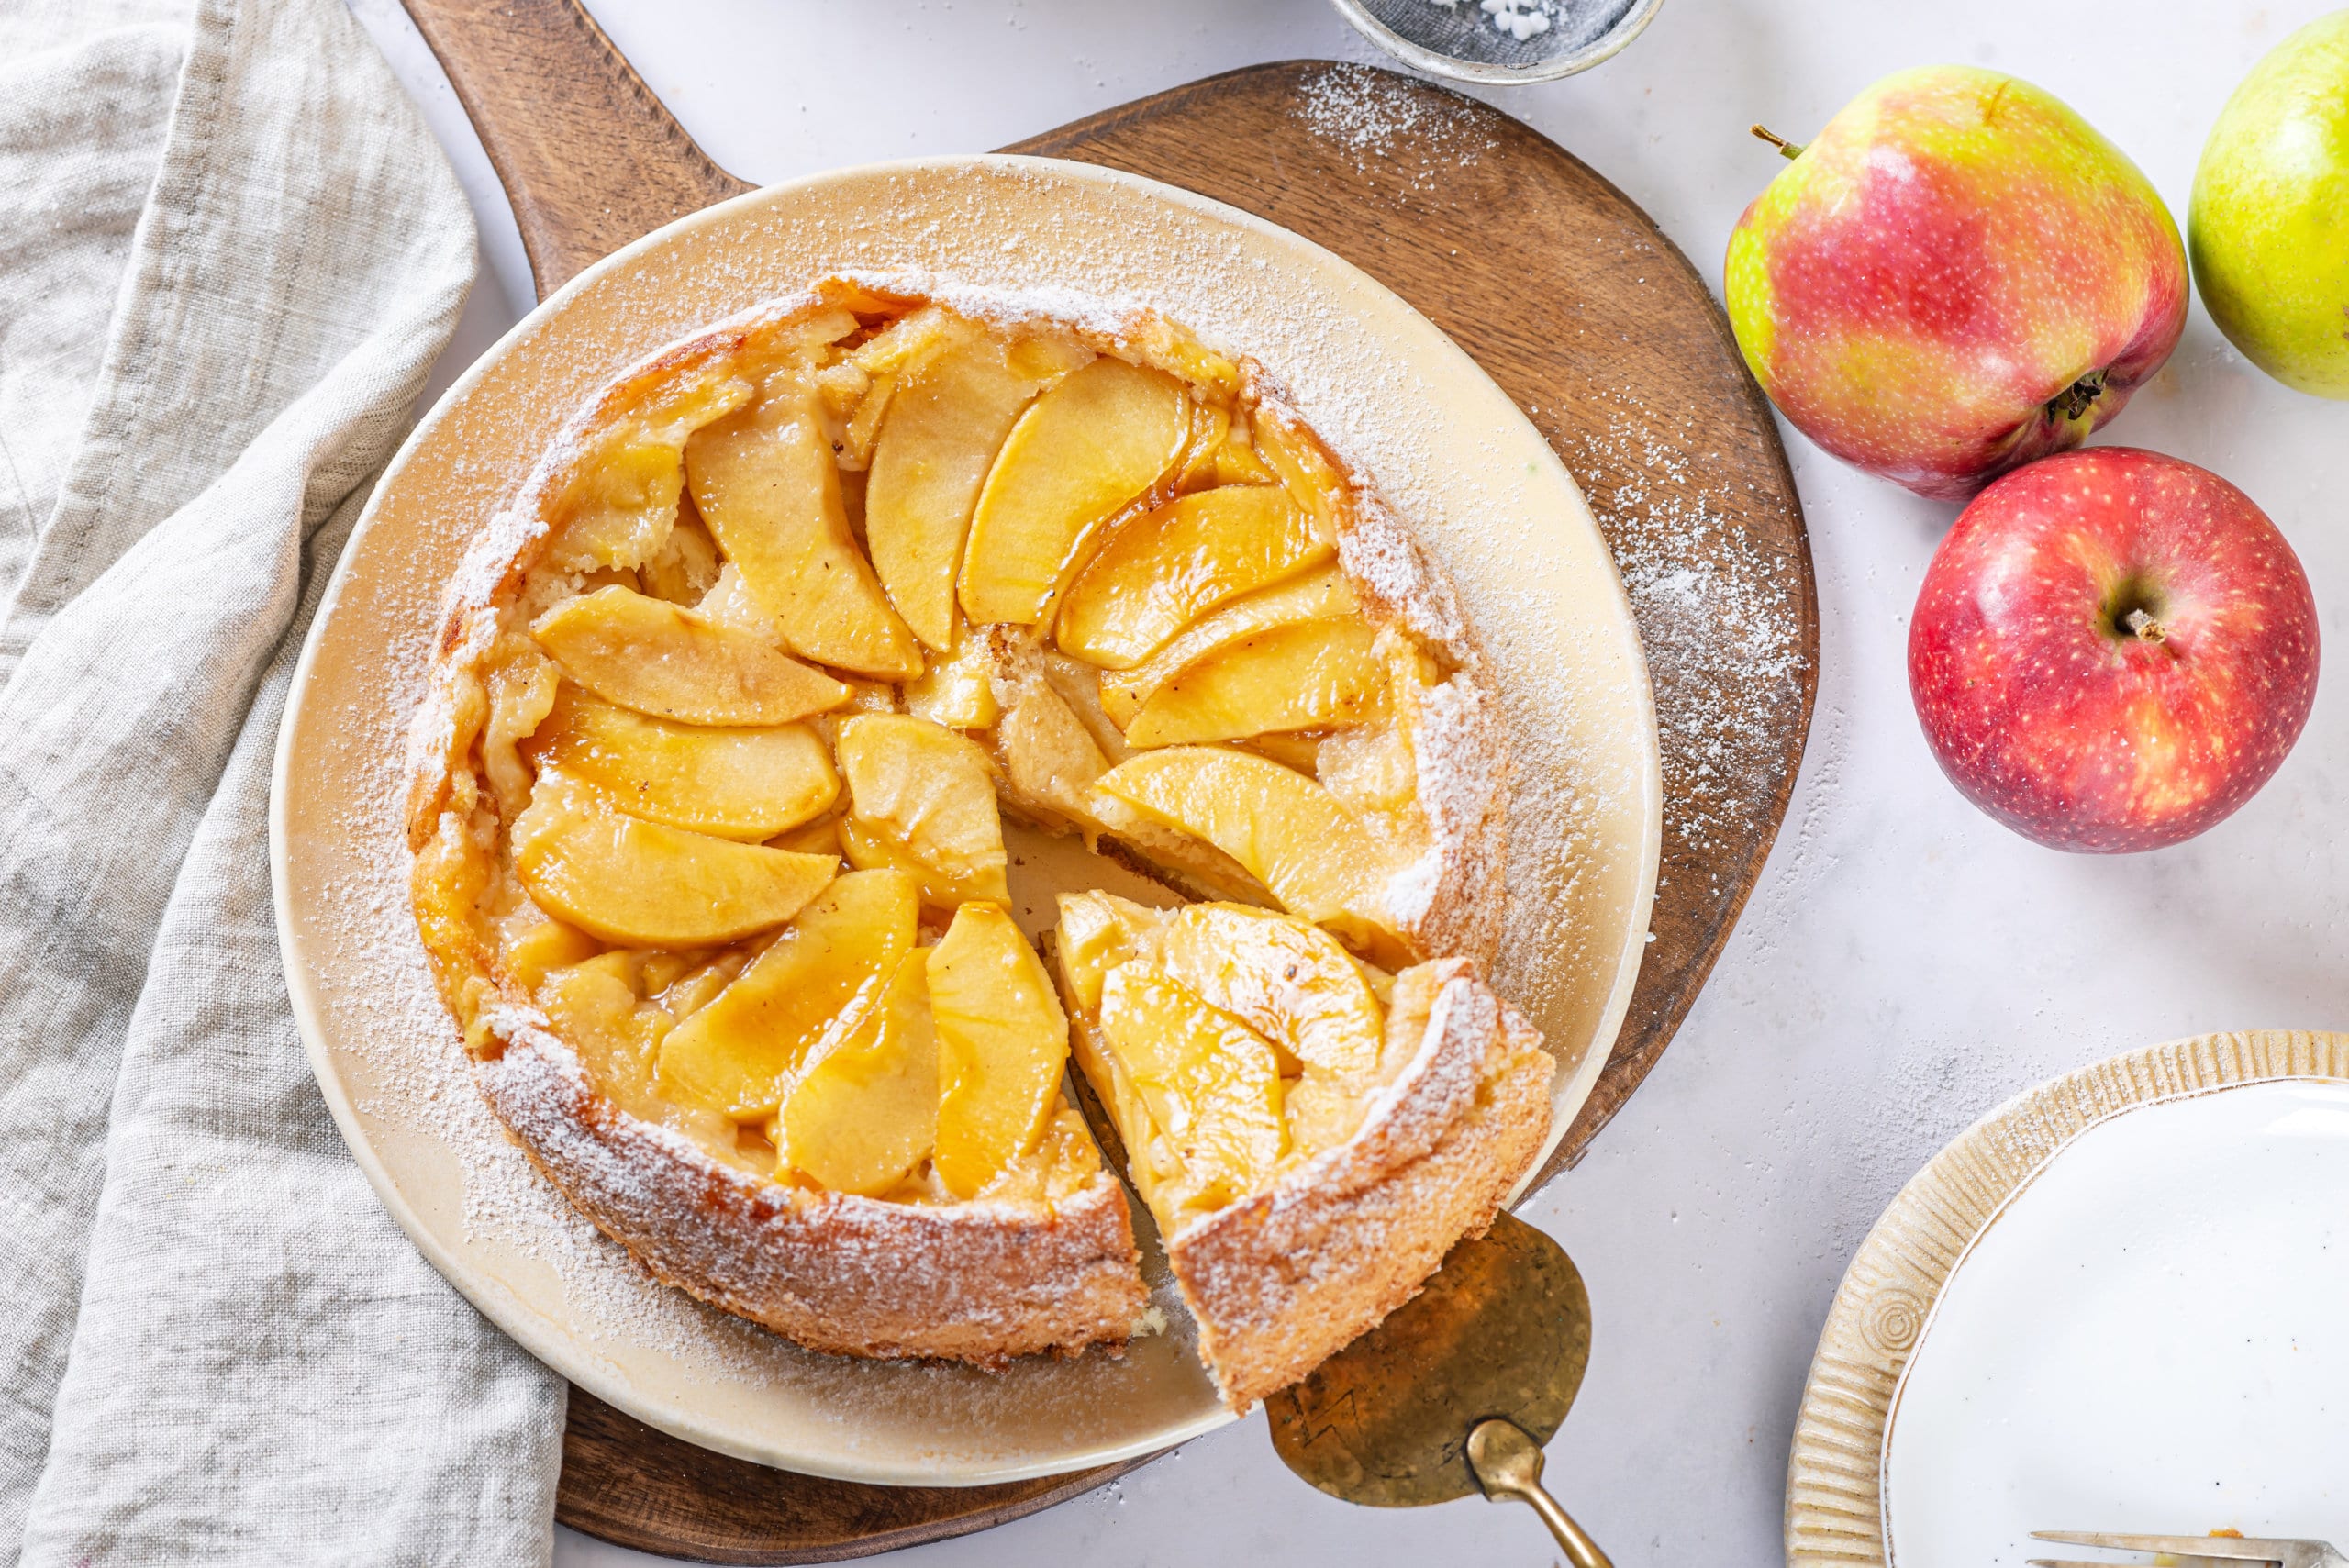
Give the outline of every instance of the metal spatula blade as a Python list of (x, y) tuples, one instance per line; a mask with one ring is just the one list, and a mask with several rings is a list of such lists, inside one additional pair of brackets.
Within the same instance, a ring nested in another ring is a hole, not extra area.
[(1516, 1497), (1534, 1506), (1576, 1568), (1607, 1568), (1607, 1558), (1540, 1486), (1541, 1448), (1563, 1423), (1582, 1381), (1589, 1355), (1591, 1318), (1587, 1293), (1572, 1260), (1545, 1233), (1503, 1214), (1484, 1237), (1459, 1243), (1419, 1295), (1298, 1384), (1265, 1401), (1275, 1451), (1295, 1473), (1322, 1491), (1360, 1505), (1420, 1507), (1482, 1492), (1493, 1500)]

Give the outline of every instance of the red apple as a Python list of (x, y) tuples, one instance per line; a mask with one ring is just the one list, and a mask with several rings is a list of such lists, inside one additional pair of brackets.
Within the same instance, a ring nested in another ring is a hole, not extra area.
[(2025, 837), (2060, 850), (2116, 853), (2160, 848), (2199, 834), (2238, 809), (2271, 777), (2300, 733), (2311, 707), (2319, 665), (2319, 630), (2310, 586), (2295, 553), (2264, 513), (2232, 484), (2198, 466), (2146, 450), (2104, 448), (2052, 456), (1998, 480), (1964, 510), (1929, 566), (1911, 623), (1909, 656), (1911, 694), (1927, 738), (1945, 773), (1969, 800)]
[(2081, 442), (2112, 417), (2171, 355), (2187, 317), (2188, 266), (2175, 223), (2154, 187), (2130, 160), (2061, 101), (2029, 83), (1973, 66), (1909, 70), (1878, 83), (1836, 115), (1747, 209), (1731, 235), (1725, 267), (1725, 302), (1738, 343), (1760, 385), (1792, 423), (1830, 453), (1932, 497), (1963, 500), (1997, 474)]

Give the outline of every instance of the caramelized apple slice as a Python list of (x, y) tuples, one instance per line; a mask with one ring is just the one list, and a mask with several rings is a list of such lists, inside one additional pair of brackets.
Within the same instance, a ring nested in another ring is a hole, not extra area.
[(959, 908), (943, 940), (927, 954), (927, 975), (939, 1050), (941, 1089), (934, 1167), (950, 1191), (962, 1198), (974, 1195), (1011, 1163), (1034, 1148), (1056, 1100), (1067, 1051), (1067, 1024), (1041, 962), (1007, 911), (996, 903), (970, 903)]
[(1149, 658), (1126, 671), (1102, 673), (1098, 682), (1103, 710), (1121, 727), (1127, 726), (1153, 694), (1185, 670), (1230, 645), (1275, 628), (1318, 619), (1357, 615), (1358, 600), (1340, 568), (1333, 562), (1294, 579), (1234, 600), (1187, 628)]
[(1388, 859), (1364, 826), (1314, 781), (1267, 759), (1217, 748), (1180, 747), (1139, 754), (1102, 776), (1096, 788), (1132, 806), (1147, 817), (1190, 833), (1230, 856), (1268, 888), (1287, 910), (1367, 945), (1380, 933), (1393, 937), (1382, 894)]
[(1100, 1034), (1141, 1097), (1158, 1131), (1174, 1143), (1182, 1162), (1190, 1207), (1214, 1209), (1264, 1187), (1283, 1151), (1285, 1137), (1278, 1064), (1271, 1044), (1239, 1021), (1215, 1009), (1148, 963), (1130, 962), (1109, 971), (1103, 986), (1099, 1020)]
[(592, 792), (551, 771), (540, 773), (530, 805), (515, 822), (510, 835), (517, 875), (538, 906), (608, 943), (629, 947), (679, 948), (718, 945), (782, 924), (823, 890), (837, 870), (836, 861), (741, 843), (638, 819), (612, 809)]
[(888, 679), (906, 679), (921, 673), (918, 645), (890, 606), (851, 534), (840, 477), (810, 383), (785, 373), (773, 381), (764, 400), (696, 432), (685, 450), (687, 481), (705, 521), (757, 604), (794, 651), (827, 665)]
[(832, 1191), (877, 1195), (899, 1183), (934, 1148), (940, 1097), (938, 1051), (929, 1004), (925, 954), (918, 950), (901, 959), (880, 1001), (862, 1024), (813, 1062), (792, 1087), (781, 1109), (781, 1145), (787, 1163)]
[(686, 726), (640, 715), (598, 699), (566, 682), (548, 718), (525, 747), (536, 761), (591, 786), (628, 815), (724, 838), (752, 841), (768, 840), (827, 809), (839, 792), (839, 779), (822, 742), (807, 724), (746, 729)]
[(1029, 339), (1014, 343), (965, 326), (950, 345), (933, 352), (912, 371), (895, 394), (874, 451), (865, 502), (866, 538), (874, 565), (891, 601), (918, 637), (940, 653), (954, 649), (955, 584), (973, 512), (988, 473), (1018, 417), (1046, 384), (1074, 370), (1089, 351), (1055, 339)]
[(915, 716), (956, 729), (986, 729), (997, 722), (1001, 710), (992, 684), (996, 663), (986, 639), (968, 628), (957, 608), (952, 616), (952, 652), (931, 660), (922, 676), (903, 688), (907, 710)]
[(1201, 615), (1238, 596), (1283, 580), (1335, 556), (1335, 539), (1277, 486), (1224, 486), (1182, 496), (1119, 528), (1070, 585), (1058, 617), (1056, 639), (1061, 649), (1104, 668), (1126, 670), (1146, 658)]
[(1279, 475), (1255, 452), (1251, 421), (1243, 416), (1234, 417), (1214, 456), (1213, 473), (1218, 484), (1271, 484), (1279, 483)]
[(725, 1118), (707, 1110), (680, 1105), (654, 1091), (653, 1062), (671, 1021), (665, 1011), (644, 1001), (632, 979), (635, 956), (616, 951), (551, 971), (536, 995), (561, 1039), (573, 1049), (595, 1088), (627, 1114), (688, 1137), (719, 1158), (736, 1164), (734, 1126)]
[(730, 373), (704, 373), (685, 378), (608, 428), (574, 467), (573, 475), (553, 505), (556, 520), (548, 553), (557, 566), (573, 571), (634, 568), (658, 553), (677, 517), (685, 480), (682, 450), (696, 430), (739, 409), (752, 395), (751, 384)]
[(1254, 453), (1279, 476), (1282, 484), (1299, 506), (1332, 529), (1344, 506), (1345, 483), (1314, 435), (1278, 410), (1260, 408), (1251, 424)]
[(1137, 749), (1219, 740), (1305, 729), (1342, 728), (1384, 717), (1389, 706), (1386, 662), (1375, 650), (1375, 633), (1358, 618), (1333, 618), (1302, 623), (1259, 634), (1199, 662), (1160, 688), (1136, 714), (1125, 731), (1128, 742)]
[(1098, 1011), (1103, 984), (1109, 970), (1136, 957), (1148, 934), (1157, 928), (1158, 912), (1114, 895), (1097, 891), (1060, 895), (1057, 899), (1058, 920), (1053, 949), (1071, 998), (1082, 1012)]
[(659, 1081), (662, 1090), (682, 1101), (746, 1120), (774, 1113), (796, 1073), (826, 1039), (850, 1039), (881, 1004), (891, 976), (912, 951), (918, 906), (915, 879), (901, 871), (857, 871), (837, 877), (731, 984), (669, 1032), (660, 1050)]
[(533, 636), (572, 678), (599, 697), (637, 711), (685, 723), (718, 726), (778, 725), (841, 705), (849, 695), (843, 684), (744, 633), (718, 624), (696, 612), (614, 584), (565, 601), (546, 612), (531, 627)]
[(1157, 961), (1173, 981), (1215, 1007), (1230, 1014), (1307, 1064), (1345, 1075), (1364, 1072), (1376, 1064), (1385, 1028), (1378, 1006), (1360, 967), (1330, 934), (1303, 920), (1244, 906), (1219, 903), (1188, 906), (1166, 923), (1158, 945)]
[(770, 841), (771, 847), (804, 853), (824, 855), (839, 861), (846, 856), (840, 836), (841, 817), (835, 814), (808, 822), (777, 836)]
[(1042, 618), (1054, 592), (1081, 560), (1098, 526), (1160, 481), (1182, 456), (1190, 434), (1189, 395), (1174, 378), (1105, 355), (1071, 373), (1028, 408), (1014, 426), (986, 478), (973, 515), (959, 589), (962, 605), (972, 622), (1034, 624)]
[(581, 963), (597, 955), (601, 945), (584, 933), (557, 921), (541, 919), (518, 930), (510, 929), (502, 948), (506, 972), (528, 992), (535, 992), (551, 971)]
[(852, 800), (841, 838), (852, 862), (858, 865), (896, 865), (919, 877), (925, 905), (945, 910), (973, 897), (1008, 901), (1007, 854), (986, 754), (970, 739), (923, 719), (894, 714), (858, 714), (841, 722), (836, 747)]

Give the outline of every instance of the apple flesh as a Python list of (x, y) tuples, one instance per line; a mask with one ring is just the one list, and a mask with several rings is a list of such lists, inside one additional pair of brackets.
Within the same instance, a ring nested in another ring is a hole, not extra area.
[(2288, 37), (2256, 65), (2230, 99), (2206, 143), (2193, 186), (2188, 225), (2194, 273), (2211, 316), (2236, 348), (2270, 374), (2299, 390), (2332, 398), (2349, 398), (2349, 10), (2315, 20)]
[(1992, 484), (1960, 517), (1930, 564), (1911, 623), (1909, 659), (1911, 692), (1926, 737), (1945, 773), (1969, 800), (2025, 837), (2056, 849), (2121, 853), (2166, 847), (2206, 830), (2243, 806), (2274, 773), (2298, 738), (2310, 710), (2319, 668), (2319, 628), (2309, 584), (2295, 553), (2262, 511), (2226, 480), (2191, 464), (2144, 450), (2110, 447), (2053, 457)]
[(2142, 172), (2064, 104), (2029, 83), (1972, 67), (1910, 70), (1876, 83), (1838, 114), (1744, 212), (1730, 239), (1725, 277), (1728, 310), (1740, 348), (1761, 386), (1792, 423), (1830, 453), (1931, 497), (1963, 500), (1998, 474), (2078, 443), (2110, 421), (2168, 358), (2185, 324), (2189, 284), (2176, 223)]

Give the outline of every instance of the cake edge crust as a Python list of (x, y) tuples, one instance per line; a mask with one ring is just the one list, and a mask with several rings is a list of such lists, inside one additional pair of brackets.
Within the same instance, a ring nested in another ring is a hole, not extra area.
[(1254, 1195), (1207, 1217), (1164, 1241), (1166, 1256), (1198, 1328), (1201, 1351), (1228, 1406), (1238, 1412), (1300, 1379), (1418, 1293), (1458, 1240), (1484, 1234), (1546, 1138), (1551, 1122), (1550, 1085), (1556, 1065), (1538, 1030), (1486, 986), (1465, 959), (1433, 962), (1397, 979), (1397, 1012), (1409, 1006), (1406, 984), (1432, 989), (1420, 1047), (1401, 1073), (1374, 1100), (1357, 1133)]
[(975, 1201), (941, 1208), (784, 1187), (723, 1166), (680, 1136), (626, 1114), (590, 1085), (575, 1053), (523, 1008), (493, 1007), (485, 1022), (506, 1050), (473, 1064), (475, 1085), (537, 1167), (600, 1229), (657, 1279), (712, 1306), (758, 1323), (811, 1351), (871, 1358), (948, 1358), (996, 1367), (1017, 1356), (1102, 1344), (1120, 1349), (1147, 1306), (1124, 1188), (1104, 1167), (1077, 1196), (1046, 1207)]

